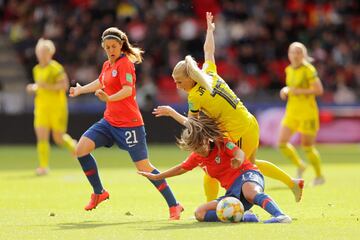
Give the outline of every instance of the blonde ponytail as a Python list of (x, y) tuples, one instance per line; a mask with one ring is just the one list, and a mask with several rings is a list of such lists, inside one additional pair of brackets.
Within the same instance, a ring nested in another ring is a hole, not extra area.
[(212, 85), (212, 79), (203, 72), (198, 66), (195, 60), (189, 55), (188, 54), (185, 58), (186, 69), (188, 76), (203, 87), (210, 92), (214, 91), (213, 90)]
[(199, 83), (202, 87), (211, 92), (213, 91), (212, 84), (212, 79), (203, 72), (201, 70), (197, 65), (196, 61), (189, 55), (187, 55), (184, 60), (181, 61), (177, 63), (173, 70), (173, 71), (172, 75), (174, 79), (178, 79), (189, 78), (198, 83)]

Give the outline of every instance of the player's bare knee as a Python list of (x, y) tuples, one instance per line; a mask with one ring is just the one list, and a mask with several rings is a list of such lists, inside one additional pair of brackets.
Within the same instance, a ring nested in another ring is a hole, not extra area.
[(242, 188), (242, 192), (244, 196), (244, 197), (248, 202), (253, 203), (255, 197), (258, 193), (262, 192), (262, 191), (261, 187), (254, 183), (250, 182), (245, 182)]
[(89, 154), (89, 152), (87, 148), (85, 146), (77, 144), (76, 147), (75, 151), (75, 155), (78, 157), (82, 157)]

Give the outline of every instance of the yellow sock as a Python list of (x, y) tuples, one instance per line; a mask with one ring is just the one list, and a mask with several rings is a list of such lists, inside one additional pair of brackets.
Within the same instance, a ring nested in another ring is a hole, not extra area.
[(75, 140), (71, 138), (71, 136), (65, 133), (66, 134), (63, 134), (62, 138), (64, 143), (63, 144), (63, 145), (66, 149), (72, 153), (75, 151), (76, 143), (76, 141)]
[(304, 151), (306, 155), (306, 156), (313, 166), (317, 177), (322, 176), (321, 171), (321, 160), (320, 155), (318, 151), (314, 146), (309, 146), (311, 147), (303, 147)]
[(216, 199), (218, 195), (219, 188), (219, 184), (217, 180), (215, 178), (211, 178), (209, 175), (205, 174), (204, 177), (204, 182), (203, 184), (206, 197), (208, 202), (209, 202)]
[(289, 188), (293, 188), (294, 184), (291, 177), (285, 172), (281, 169), (275, 165), (267, 161), (261, 160), (256, 160), (255, 163), (258, 167), (261, 172), (266, 176), (280, 181), (286, 184)]
[(299, 168), (305, 168), (305, 166), (303, 162), (300, 157), (295, 148), (292, 144), (288, 143), (284, 144), (280, 144), (279, 147), (279, 148), (283, 155), (284, 155), (288, 158)]
[(50, 145), (48, 141), (46, 140), (42, 140), (37, 142), (37, 150), (39, 162), (39, 166), (43, 168), (48, 168), (49, 164), (49, 153)]

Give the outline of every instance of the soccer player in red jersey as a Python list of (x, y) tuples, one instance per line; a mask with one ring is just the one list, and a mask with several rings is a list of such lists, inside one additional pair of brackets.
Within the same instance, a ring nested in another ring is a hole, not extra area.
[(273, 216), (271, 219), (264, 221), (264, 223), (291, 223), (291, 218), (283, 213), (271, 197), (264, 193), (264, 178), (256, 166), (246, 159), (243, 151), (232, 142), (225, 138), (215, 121), (203, 114), (200, 119), (195, 117), (189, 117), (185, 125), (187, 128), (183, 130), (181, 137), (178, 141), (178, 144), (181, 149), (191, 151), (190, 156), (182, 163), (159, 174), (155, 174), (147, 172), (140, 172), (138, 173), (152, 180), (159, 180), (174, 176), (180, 175), (198, 166), (202, 168), (209, 176), (218, 180), (223, 188), (227, 190), (225, 196), (219, 198), (199, 206), (195, 212), (195, 216), (198, 221), (204, 221), (211, 222), (219, 220), (216, 214), (216, 208), (217, 204), (222, 198), (231, 196), (240, 200), (244, 206), (244, 210), (249, 210), (255, 204), (259, 206)]
[[(84, 210), (92, 210), (101, 202), (109, 198), (109, 193), (103, 187), (99, 176), (95, 158), (90, 154), (95, 148), (104, 147), (111, 147), (115, 142), (120, 149), (128, 151), (138, 171), (149, 172), (155, 174), (160, 173), (149, 161), (148, 156), (145, 130), (143, 120), (138, 106), (136, 100), (136, 92), (135, 85), (136, 79), (134, 63), (142, 63), (142, 50), (132, 46), (129, 42), (126, 34), (117, 28), (112, 27), (105, 30), (102, 35), (102, 46), (107, 54), (108, 60), (104, 62), (101, 73), (96, 80), (84, 86), (78, 85), (70, 88), (70, 96), (75, 97), (82, 94), (94, 92), (101, 101), (106, 102), (106, 108), (104, 116), (101, 120), (94, 124), (84, 133), (76, 147), (76, 154), (84, 172), (93, 188), (94, 192), (89, 203)], [(164, 180), (160, 180), (156, 181), (150, 180), (155, 187), (159, 190), (167, 202), (170, 209), (170, 219), (175, 220), (179, 219), (183, 208), (176, 200), (170, 188)]]

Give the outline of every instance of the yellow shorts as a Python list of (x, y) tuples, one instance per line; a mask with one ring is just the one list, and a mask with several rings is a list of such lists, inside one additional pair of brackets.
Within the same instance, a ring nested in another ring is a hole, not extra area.
[(240, 139), (235, 140), (235, 143), (244, 151), (246, 158), (248, 158), (249, 159), (251, 155), (255, 154), (257, 149), (259, 145), (260, 131), (259, 126), (255, 117), (252, 117), (252, 119), (249, 127), (241, 137)]
[(301, 134), (308, 135), (316, 135), (319, 129), (319, 117), (307, 118), (306, 119), (300, 118), (295, 117), (288, 115), (285, 114), (284, 118), (283, 118), (281, 123), (282, 125), (287, 127), (293, 131), (296, 132), (300, 132)]
[(65, 133), (67, 129), (67, 125), (68, 117), (67, 107), (61, 107), (57, 108), (51, 107), (35, 107), (34, 114), (34, 127), (43, 127), (48, 128), (54, 131), (61, 132)]

